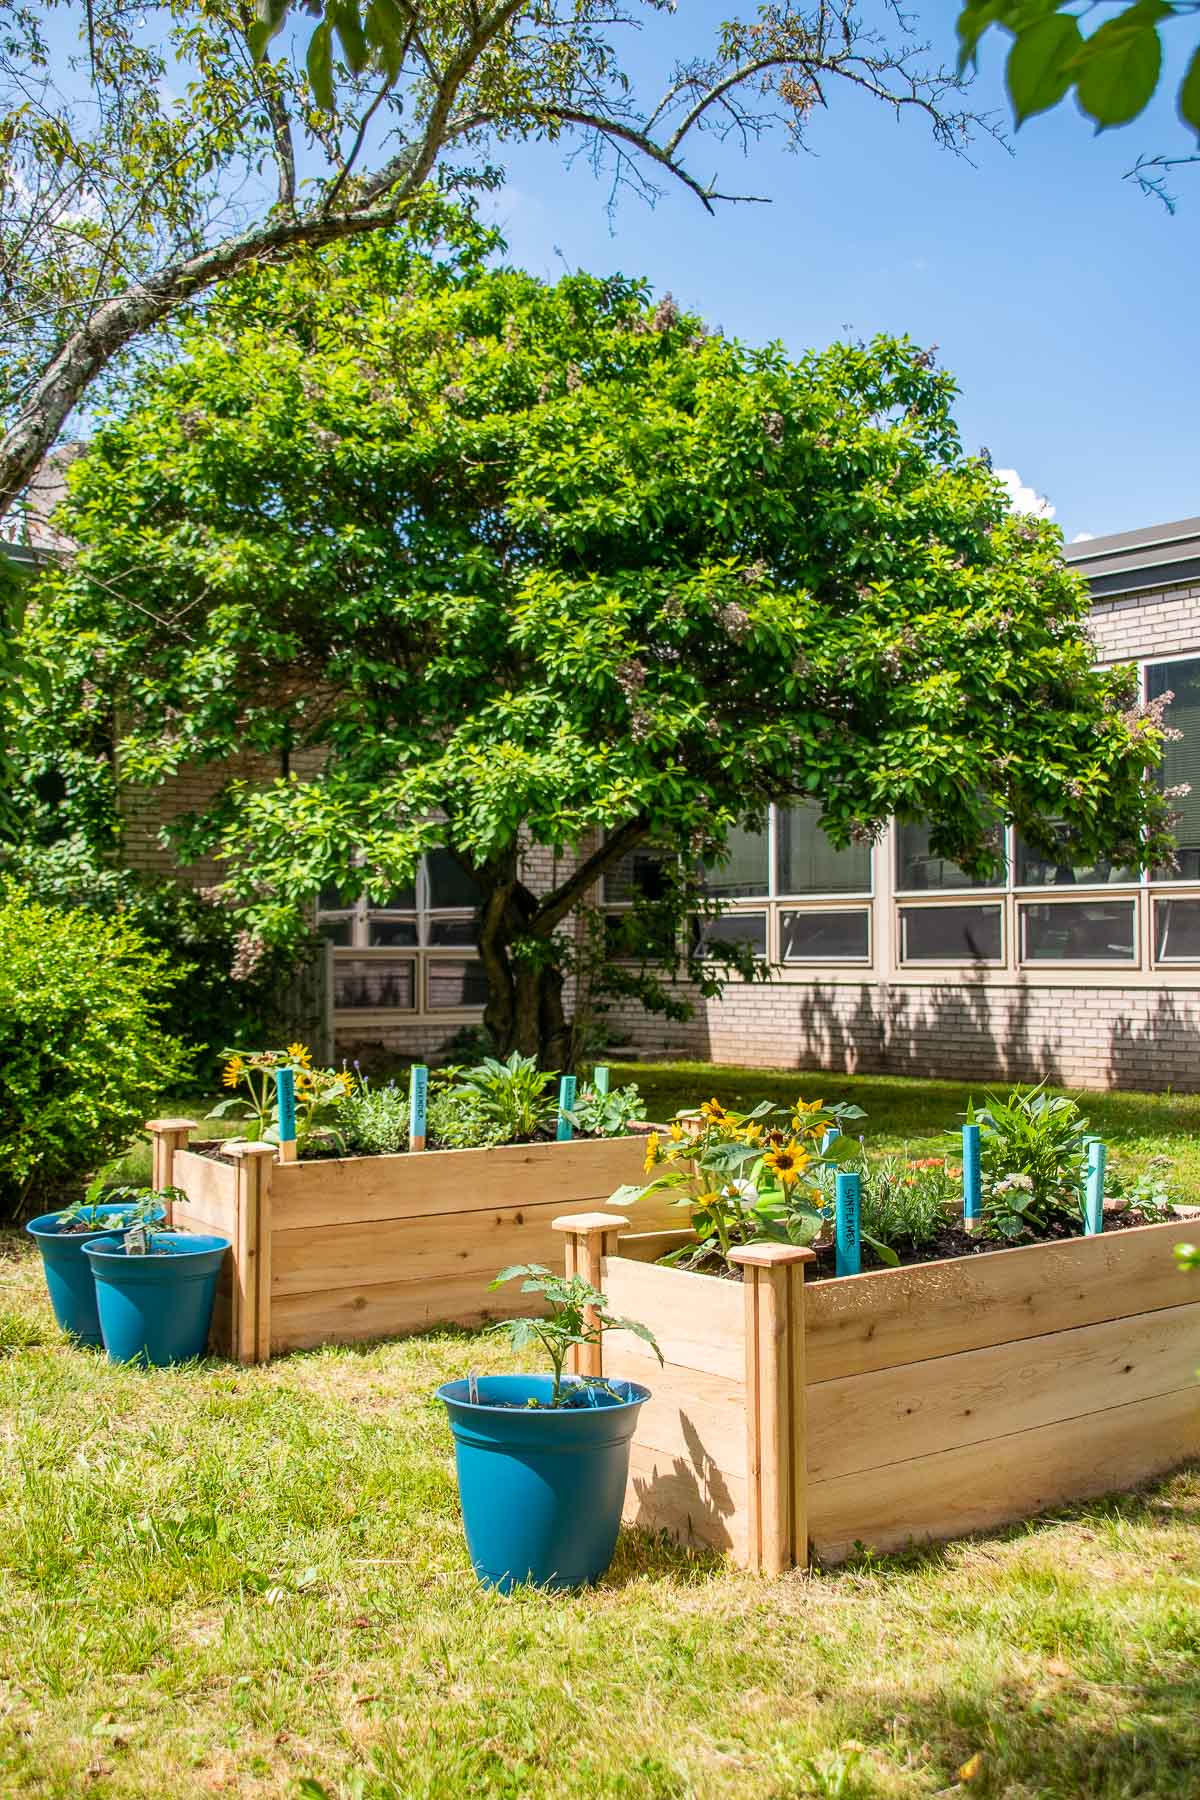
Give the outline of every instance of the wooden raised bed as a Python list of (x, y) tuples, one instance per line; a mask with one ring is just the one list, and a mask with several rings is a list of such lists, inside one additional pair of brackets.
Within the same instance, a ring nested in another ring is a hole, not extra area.
[(879, 1552), (986, 1528), (1146, 1480), (1200, 1454), (1200, 1284), (1177, 1270), (1171, 1249), (1189, 1230), (1175, 1222), (806, 1284), (812, 1251), (769, 1245), (738, 1251), (745, 1283), (655, 1266), (653, 1259), (685, 1233), (622, 1235), (627, 1219), (595, 1214), (559, 1225), (576, 1237), (575, 1259), (592, 1268), (615, 1313), (647, 1323), (662, 1347), (666, 1368), (630, 1333), (605, 1337), (605, 1371), (646, 1381), (654, 1397), (642, 1410), (633, 1448), (626, 1517), (632, 1523), (728, 1552), (743, 1565), (773, 1574), (810, 1558), (841, 1561), (860, 1543)]
[[(242, 1362), (257, 1362), (294, 1349), (418, 1332), (438, 1323), (474, 1324), (536, 1306), (512, 1289), (492, 1295), (487, 1286), (501, 1267), (523, 1261), (562, 1266), (563, 1241), (550, 1222), (564, 1208), (597, 1203), (618, 1186), (641, 1179), (646, 1139), (638, 1137), (280, 1163), (271, 1145), (227, 1143), (222, 1161), (188, 1148), (189, 1120), (150, 1121), (155, 1187), (174, 1186), (187, 1197), (173, 1205), (173, 1223), (191, 1231), (220, 1233), (232, 1242), (215, 1310), (211, 1347)], [(651, 1224), (672, 1217), (667, 1199), (657, 1195), (658, 1205), (647, 1202)]]

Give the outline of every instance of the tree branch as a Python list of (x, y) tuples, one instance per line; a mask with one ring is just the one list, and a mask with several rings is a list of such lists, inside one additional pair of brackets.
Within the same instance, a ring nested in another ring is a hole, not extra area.
[(592, 885), (630, 849), (645, 839), (649, 832), (650, 822), (644, 814), (616, 829), (556, 890), (542, 898), (537, 911), (530, 922), (530, 929), (539, 937), (548, 937)]

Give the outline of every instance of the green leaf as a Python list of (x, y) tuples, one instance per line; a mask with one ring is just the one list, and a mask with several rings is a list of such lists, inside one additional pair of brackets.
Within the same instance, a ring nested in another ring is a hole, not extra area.
[(1104, 25), (1088, 39), (1074, 62), (1079, 71), (1075, 90), (1081, 107), (1101, 130), (1128, 123), (1144, 110), (1155, 90), (1161, 69), (1162, 49), (1156, 26), (1148, 17), (1148, 12), (1158, 16), (1160, 9), (1139, 5)]
[(1006, 67), (1006, 81), (1018, 128), (1028, 118), (1057, 105), (1072, 86), (1075, 76), (1067, 65), (1084, 43), (1076, 19), (1068, 14), (1054, 13), (1022, 31), (1011, 48)]
[(306, 69), (317, 105), (327, 112), (334, 109), (334, 90), (332, 74), (332, 26), (327, 18), (315, 30), (310, 41), (306, 58)]
[(895, 1267), (899, 1265), (900, 1258), (898, 1254), (893, 1248), (877, 1238), (864, 1231), (859, 1231), (863, 1241), (870, 1244), (882, 1261), (889, 1267)]
[(659, 1361), (660, 1366), (664, 1366), (664, 1358), (656, 1339), (649, 1327), (639, 1322), (623, 1318), (609, 1317), (604, 1320), (606, 1330), (621, 1330), (630, 1332), (648, 1344), (653, 1350)]
[(1180, 88), (1178, 98), (1178, 109), (1183, 122), (1200, 133), (1200, 48), (1197, 48), (1191, 59), (1188, 69)]
[(405, 49), (405, 17), (393, 0), (371, 0), (365, 15), (364, 23), (367, 40), (377, 53), (390, 80), (394, 81), (402, 69)]
[(339, 5), (332, 14), (338, 38), (347, 63), (353, 73), (360, 74), (369, 65), (371, 52), (355, 0), (348, 0), (343, 4)]

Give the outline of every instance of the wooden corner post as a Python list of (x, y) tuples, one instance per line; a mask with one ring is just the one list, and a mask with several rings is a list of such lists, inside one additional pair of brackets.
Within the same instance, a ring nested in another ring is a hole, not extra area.
[[(595, 1289), (601, 1290), (603, 1257), (616, 1251), (618, 1232), (629, 1227), (629, 1219), (622, 1215), (598, 1212), (562, 1216), (552, 1221), (552, 1229), (565, 1233), (564, 1260), (567, 1279), (579, 1275)], [(570, 1355), (571, 1373), (599, 1378), (603, 1373), (602, 1341), (598, 1337), (595, 1342), (576, 1347)], [(598, 1322), (595, 1309), (587, 1308), (584, 1319), (592, 1327)]]
[(271, 1182), (276, 1153), (274, 1144), (239, 1142), (225, 1145), (225, 1153), (236, 1160), (237, 1170), (232, 1301), (231, 1355), (241, 1363), (266, 1362), (270, 1356), (271, 1300)]
[(756, 1244), (732, 1250), (730, 1260), (744, 1267), (748, 1506), (748, 1565), (772, 1576), (808, 1560), (804, 1287), (805, 1264), (816, 1260), (811, 1249), (780, 1244)]
[[(190, 1131), (195, 1128), (195, 1121), (182, 1118), (148, 1120), (145, 1128), (150, 1138), (152, 1153), (152, 1166), (151, 1185), (156, 1191), (174, 1186), (174, 1158), (176, 1151), (187, 1149)], [(167, 1203), (165, 1223), (172, 1224), (172, 1205)]]

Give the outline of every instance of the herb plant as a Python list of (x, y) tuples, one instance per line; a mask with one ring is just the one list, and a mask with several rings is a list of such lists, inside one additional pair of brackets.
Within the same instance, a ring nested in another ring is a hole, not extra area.
[(1044, 1083), (1030, 1089), (1014, 1088), (1005, 1101), (989, 1094), (985, 1108), (967, 1107), (966, 1120), (979, 1125), (984, 1229), (989, 1235), (1015, 1241), (1025, 1237), (1042, 1237), (1078, 1227), (1082, 1220), (1088, 1122), (1072, 1099), (1045, 1093)]
[(549, 1359), (554, 1379), (549, 1407), (558, 1409), (587, 1403), (589, 1389), (613, 1392), (602, 1379), (581, 1378), (566, 1385), (563, 1375), (571, 1349), (600, 1342), (605, 1331), (624, 1330), (634, 1333), (651, 1347), (662, 1365), (663, 1355), (650, 1329), (639, 1322), (609, 1315), (607, 1297), (581, 1277), (559, 1276), (543, 1265), (511, 1265), (500, 1272), (490, 1285), (493, 1290), (513, 1280), (521, 1279), (520, 1293), (538, 1295), (551, 1308), (549, 1317), (518, 1318), (494, 1322), (488, 1330), (506, 1336), (518, 1352), (536, 1344)]
[(616, 1137), (626, 1135), (631, 1125), (646, 1120), (646, 1106), (635, 1083), (607, 1093), (601, 1093), (589, 1083), (578, 1090), (575, 1105), (566, 1115), (575, 1129), (587, 1135), (599, 1137)]
[(378, 1087), (371, 1086), (368, 1078), (360, 1076), (352, 1091), (337, 1104), (337, 1127), (347, 1153), (369, 1155), (395, 1154), (407, 1149), (410, 1120), (409, 1099), (394, 1081)]
[(557, 1115), (557, 1100), (549, 1090), (550, 1077), (538, 1065), (536, 1057), (523, 1057), (515, 1051), (504, 1061), (487, 1056), (476, 1067), (446, 1071), (451, 1083), (450, 1092), (469, 1097), (477, 1115), (489, 1129), (494, 1127), (504, 1135), (494, 1141), (508, 1142), (535, 1138), (553, 1123)]

